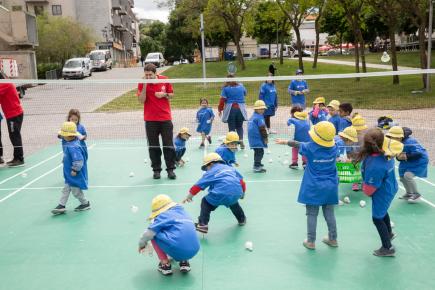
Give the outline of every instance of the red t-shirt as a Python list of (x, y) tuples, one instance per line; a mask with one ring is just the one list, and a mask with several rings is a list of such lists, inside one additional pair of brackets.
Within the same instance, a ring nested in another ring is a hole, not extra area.
[(0, 85), (0, 104), (3, 111), (6, 119), (10, 119), (20, 115), (23, 114), (23, 110), (19, 99), (18, 93), (15, 86), (11, 83), (3, 83), (1, 84)]
[[(170, 103), (167, 98), (157, 98), (155, 95), (156, 92), (160, 92), (173, 93), (173, 88), (171, 84), (167, 83), (161, 83), (157, 84), (146, 84), (146, 100), (144, 104), (144, 121), (167, 121), (172, 120), (171, 114)], [(144, 84), (139, 82), (137, 95), (140, 95), (143, 89)], [(167, 79), (166, 76), (157, 75), (157, 79)]]

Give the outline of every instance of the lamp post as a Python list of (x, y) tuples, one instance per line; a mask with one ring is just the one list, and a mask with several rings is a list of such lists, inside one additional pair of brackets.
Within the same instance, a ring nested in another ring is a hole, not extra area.
[[(429, 14), (428, 41), (428, 45), (427, 64), (427, 69), (431, 69), (431, 59), (432, 45), (433, 19), (433, 6), (434, 0), (429, 0)], [(428, 72), (426, 75), (426, 91), (430, 93), (431, 87), (430, 79), (430, 75)]]

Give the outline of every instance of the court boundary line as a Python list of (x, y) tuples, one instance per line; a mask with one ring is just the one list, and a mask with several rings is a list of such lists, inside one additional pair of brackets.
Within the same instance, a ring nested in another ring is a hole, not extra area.
[[(435, 208), (435, 204), (430, 201), (429, 201), (422, 197), (420, 197), (420, 200), (434, 208)], [(402, 191), (406, 193), (406, 189), (401, 185), (399, 185), (399, 187)]]

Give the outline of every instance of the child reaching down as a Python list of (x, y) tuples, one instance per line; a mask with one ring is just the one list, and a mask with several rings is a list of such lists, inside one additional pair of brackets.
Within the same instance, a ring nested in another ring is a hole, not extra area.
[(181, 167), (184, 166), (185, 162), (182, 158), (184, 155), (186, 151), (186, 142), (190, 137), (189, 129), (187, 128), (181, 128), (179, 132), (174, 140), (174, 142), (176, 157), (175, 162), (176, 160), (176, 165)]

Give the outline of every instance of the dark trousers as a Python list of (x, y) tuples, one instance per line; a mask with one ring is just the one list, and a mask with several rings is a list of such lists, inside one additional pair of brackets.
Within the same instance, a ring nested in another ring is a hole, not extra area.
[(262, 164), (261, 162), (263, 158), (264, 154), (264, 148), (254, 148), (254, 167), (258, 167), (262, 166)]
[(183, 148), (183, 149), (176, 151), (176, 159), (175, 159), (177, 162), (181, 160), (184, 155), (186, 151), (186, 148)]
[(272, 116), (264, 116), (265, 122), (267, 128), (270, 129), (271, 125), (270, 121), (271, 117)]
[(1, 120), (0, 122), (0, 157), (3, 157), (3, 148), (1, 136)]
[(162, 149), (161, 151), (159, 136), (161, 135), (163, 146), (163, 152), (167, 170), (175, 170), (175, 151), (173, 143), (173, 125), (171, 121), (146, 121), (145, 123), (146, 133), (148, 141), (149, 150), (149, 154), (151, 161), (151, 167), (154, 169), (152, 170), (160, 172), (162, 170), (161, 165), (161, 161)]
[(244, 118), (240, 108), (231, 108), (231, 110), (228, 119), (228, 125), (229, 131), (236, 131), (241, 141), (243, 138), (243, 126)]
[(387, 249), (390, 249), (392, 245), (391, 244), (391, 238), (392, 232), (390, 220), (388, 213), (387, 213), (383, 219), (377, 219), (373, 218), (373, 223), (374, 223), (376, 227), (382, 242), (382, 246)]
[[(204, 225), (208, 225), (210, 218), (210, 216), (211, 212), (215, 210), (218, 206), (214, 206), (209, 203), (204, 196), (202, 199), (201, 205), (201, 209), (199, 219), (198, 217), (199, 224)], [(243, 210), (237, 201), (235, 204), (234, 204), (229, 207), (239, 223), (240, 223), (244, 222), (246, 218)]]
[(23, 114), (20, 115), (6, 120), (7, 122), (8, 129), (9, 135), (10, 140), (14, 148), (14, 160), (19, 160), (24, 161), (24, 157), (22, 140), (21, 135), (21, 130), (23, 119)]

